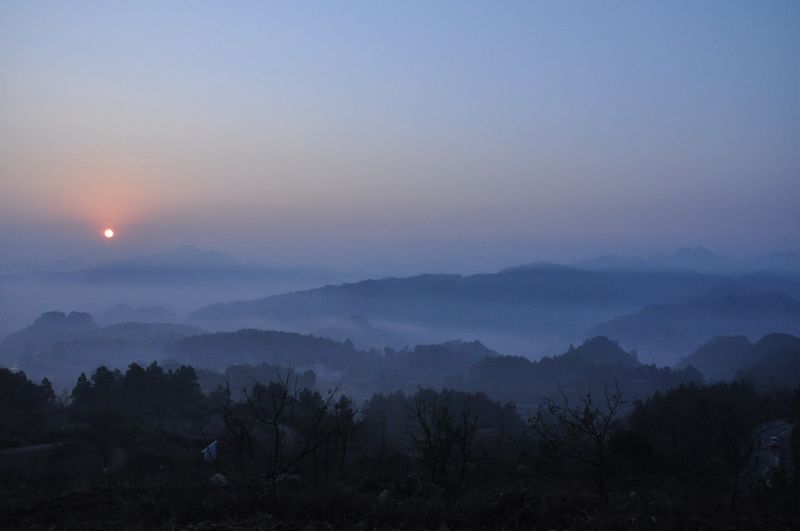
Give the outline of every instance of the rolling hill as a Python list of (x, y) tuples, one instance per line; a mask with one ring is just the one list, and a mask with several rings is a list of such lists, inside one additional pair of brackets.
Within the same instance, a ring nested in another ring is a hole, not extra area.
[(644, 343), (627, 341), (633, 334), (618, 335), (612, 330), (592, 330), (593, 326), (636, 311), (647, 305), (681, 305), (714, 288), (730, 286), (743, 290), (777, 290), (800, 296), (800, 283), (771, 274), (728, 276), (679, 271), (592, 271), (547, 264), (533, 264), (504, 270), (497, 273), (467, 276), (453, 275), (422, 275), (411, 277), (368, 280), (238, 302), (210, 305), (193, 313), (189, 320), (205, 328), (229, 330), (244, 327), (281, 329), (307, 333), (321, 333), (339, 339), (350, 339), (363, 347), (401, 346), (424, 342), (438, 342), (454, 337), (475, 337), (504, 351), (536, 357), (564, 349), (573, 340), (590, 335), (606, 335), (621, 339), (626, 346), (640, 349), (644, 355), (669, 354), (665, 359), (650, 356), (649, 360), (672, 364), (683, 353), (716, 334), (688, 338), (683, 351), (659, 348), (651, 352)]
[(693, 366), (702, 372), (706, 378), (712, 381), (730, 381), (738, 379), (748, 379), (760, 388), (793, 388), (800, 385), (800, 338), (789, 334), (774, 333), (766, 335), (753, 344), (744, 336), (726, 336), (714, 338), (698, 348), (690, 355), (681, 360), (677, 367)]
[(626, 345), (634, 346), (642, 352), (673, 360), (691, 353), (695, 346), (706, 342), (715, 336), (740, 335), (755, 338), (774, 332), (800, 333), (800, 301), (786, 294), (773, 291), (752, 291), (737, 286), (725, 285), (683, 303), (650, 305), (637, 312), (616, 318), (593, 328), (590, 333), (613, 336)]

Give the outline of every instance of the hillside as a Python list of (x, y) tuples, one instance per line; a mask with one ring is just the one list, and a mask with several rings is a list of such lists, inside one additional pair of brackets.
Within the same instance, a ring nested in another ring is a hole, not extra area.
[[(535, 264), (505, 270), (497, 273), (467, 276), (453, 275), (424, 275), (402, 278), (389, 278), (330, 286), (252, 300), (207, 306), (192, 314), (190, 319), (201, 326), (214, 329), (234, 329), (242, 327), (273, 328), (309, 333), (321, 333), (339, 339), (352, 339), (361, 346), (381, 348), (388, 345), (397, 348), (421, 342), (440, 342), (452, 337), (475, 337), (504, 351), (536, 356), (560, 350), (594, 326), (622, 314), (629, 314), (649, 304), (681, 304), (713, 288), (730, 285), (749, 290), (777, 290), (800, 295), (800, 283), (772, 275), (750, 275), (735, 277), (678, 271), (590, 271), (561, 266)], [(598, 330), (590, 335), (607, 335), (621, 339), (625, 345), (650, 353), (650, 349), (609, 331)], [(678, 357), (669, 351), (670, 358), (649, 360), (673, 363)], [(687, 342), (690, 348), (716, 334)], [(651, 352), (665, 353), (663, 348)], [(346, 316), (359, 316), (357, 321)]]
[(649, 396), (653, 393), (693, 382), (702, 382), (702, 376), (696, 369), (686, 368), (675, 370), (639, 363), (634, 353), (624, 351), (617, 342), (604, 337), (594, 337), (577, 347), (572, 347), (563, 354), (534, 361), (519, 356), (505, 356), (487, 357), (472, 366), (467, 375), (466, 384), (469, 389), (481, 390), (498, 399), (535, 404), (543, 398), (556, 396), (563, 393), (571, 399), (590, 391), (601, 394), (608, 390), (613, 392), (618, 389), (627, 400), (633, 400)]
[(710, 382), (719, 381), (732, 381), (738, 372), (752, 364), (755, 359), (752, 342), (745, 336), (721, 336), (713, 338), (699, 347), (691, 354), (681, 359), (676, 367), (680, 368), (692, 366), (701, 371), (706, 379)]
[(574, 266), (582, 269), (597, 270), (679, 270), (716, 273), (739, 273), (770, 272), (797, 278), (800, 273), (800, 254), (792, 252), (777, 252), (746, 258), (735, 259), (717, 254), (703, 247), (688, 248), (684, 247), (670, 253), (658, 253), (650, 257), (631, 256), (603, 255), (575, 262)]
[(32, 324), (17, 332), (8, 335), (0, 344), (0, 359), (4, 358), (8, 359), (14, 356), (35, 351), (55, 342), (66, 340), (95, 332), (99, 327), (95, 322), (90, 314), (81, 312), (72, 312), (68, 314), (58, 311), (52, 311), (41, 314)]
[(748, 367), (739, 372), (738, 377), (749, 380), (760, 389), (769, 390), (778, 388), (787, 389), (795, 389), (800, 383), (800, 337), (784, 334), (771, 334), (764, 337), (753, 346), (755, 361)]
[(625, 345), (634, 346), (641, 351), (667, 360), (689, 355), (698, 344), (702, 344), (715, 336), (740, 335), (756, 338), (772, 332), (800, 333), (800, 301), (786, 294), (772, 291), (763, 292), (743, 289), (739, 286), (726, 285), (708, 292), (685, 303), (649, 305), (638, 312), (619, 317), (592, 328), (589, 335), (601, 334), (616, 338)]
[(300, 367), (321, 364), (335, 369), (344, 368), (371, 355), (355, 348), (352, 343), (343, 343), (326, 338), (281, 331), (245, 329), (234, 332), (212, 333), (194, 335), (171, 343), (166, 351), (169, 358), (198, 367), (222, 369), (234, 364), (256, 364), (267, 363), (282, 366)]

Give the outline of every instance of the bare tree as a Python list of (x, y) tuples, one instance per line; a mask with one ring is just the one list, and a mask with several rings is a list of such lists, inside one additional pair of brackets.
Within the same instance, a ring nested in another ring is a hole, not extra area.
[(335, 399), (341, 389), (337, 387), (329, 391), (325, 399), (307, 390), (299, 391), (297, 387), (297, 381), (292, 370), (288, 369), (285, 373), (279, 373), (275, 381), (266, 386), (257, 383), (250, 391), (245, 390), (244, 403), (246, 416), (252, 419), (257, 425), (266, 429), (268, 436), (264, 438), (268, 449), (266, 456), (267, 474), (273, 487), (279, 476), (290, 470), (306, 457), (315, 453), (325, 440), (324, 429)]
[(418, 458), (429, 471), (433, 481), (447, 480), (452, 468), (456, 471), (459, 486), (463, 484), (466, 478), (467, 467), (476, 460), (475, 439), (484, 410), (469, 395), (461, 394), (456, 395), (449, 391), (438, 392), (419, 389), (409, 406), (411, 424), (410, 437), (413, 449)]
[(244, 397), (248, 412), (253, 419), (270, 430), (271, 434), (272, 451), (267, 453), (267, 466), (268, 474), (273, 484), (277, 476), (282, 457), (283, 445), (283, 432), (292, 414), (292, 409), (297, 400), (297, 390), (290, 388), (293, 373), (293, 369), (288, 369), (285, 374), (277, 374), (277, 382), (273, 382), (266, 386), (256, 382), (251, 391), (244, 389)]
[(610, 463), (616, 453), (611, 444), (611, 437), (622, 408), (625, 403), (619, 391), (616, 387), (614, 392), (604, 391), (604, 404), (597, 405), (590, 391), (572, 406), (566, 394), (561, 393), (562, 400), (558, 402), (548, 398), (540, 407), (536, 415), (529, 418), (529, 422), (539, 435), (543, 441), (550, 443), (555, 450), (590, 471), (594, 479), (598, 495), (604, 507), (608, 505), (608, 476)]
[(479, 428), (479, 423), (484, 413), (483, 409), (478, 406), (473, 405), (468, 398), (462, 404), (460, 410), (460, 419), (455, 432), (455, 445), (457, 450), (458, 462), (458, 471), (459, 485), (463, 485), (466, 479), (466, 474), (468, 465), (476, 460), (475, 443), (475, 438)]
[(722, 443), (720, 450), (724, 461), (728, 466), (733, 479), (729, 508), (731, 515), (736, 513), (738, 500), (744, 483), (763, 478), (758, 478), (759, 464), (759, 458), (756, 454), (760, 446), (760, 441), (768, 431), (767, 424), (762, 424), (748, 434), (744, 431), (732, 429), (725, 422), (721, 422)]
[(434, 482), (446, 476), (447, 469), (454, 443), (452, 435), (453, 429), (453, 416), (449, 396), (444, 396), (432, 390), (419, 389), (408, 408), (411, 420), (411, 429), (409, 434), (413, 449), (418, 458), (428, 470)]
[(355, 419), (356, 414), (356, 410), (353, 406), (352, 398), (342, 395), (334, 407), (334, 434), (338, 441), (340, 453), (338, 466), (339, 476), (343, 478), (349, 444), (357, 426)]

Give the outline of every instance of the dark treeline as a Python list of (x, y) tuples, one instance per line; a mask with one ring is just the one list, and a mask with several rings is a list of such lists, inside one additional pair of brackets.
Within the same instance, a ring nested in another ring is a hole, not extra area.
[[(69, 396), (56, 397), (47, 381), (34, 385), (24, 375), (0, 368), (0, 527), (175, 528), (213, 522), (216, 528), (284, 528), (416, 529), (659, 528), (792, 528), (799, 522), (797, 471), (768, 465), (770, 452), (800, 448), (797, 429), (784, 436), (780, 449), (768, 448), (764, 435), (800, 416), (800, 389), (764, 393), (746, 382), (679, 385), (631, 403), (622, 388), (607, 386), (578, 393), (555, 393), (523, 416), (511, 402), (496, 402), (483, 393), (443, 388), (378, 394), (358, 404), (344, 390), (334, 387), (323, 392), (308, 388), (309, 375), (276, 369), (271, 379), (252, 382), (237, 391), (225, 383), (205, 395), (194, 368), (131, 365), (126, 371), (99, 368), (89, 377), (81, 375)], [(573, 348), (569, 359), (578, 364), (582, 353)]]
[[(411, 349), (357, 350), (351, 342), (339, 342), (313, 336), (261, 330), (242, 330), (235, 332), (204, 334), (180, 340), (169, 346), (169, 366), (187, 364), (197, 367), (203, 389), (208, 392), (227, 379), (234, 393), (282, 367), (302, 367), (303, 372), (313, 371), (316, 385), (323, 387), (345, 381), (350, 393), (362, 400), (376, 393), (389, 393), (399, 390), (412, 394), (417, 387), (447, 388), (470, 392), (483, 391), (491, 397), (527, 406), (562, 392), (574, 398), (587, 389), (601, 390), (608, 383), (618, 385), (629, 401), (650, 396), (655, 392), (684, 384), (704, 382), (703, 374), (691, 366), (675, 369), (640, 363), (635, 352), (625, 351), (617, 342), (605, 337), (593, 337), (561, 354), (535, 361), (524, 357), (500, 355), (479, 342), (452, 341), (430, 345), (418, 345)], [(244, 360), (242, 365), (221, 370), (225, 359)], [(310, 379), (305, 385), (313, 388)]]
[(22, 370), (37, 382), (47, 376), (57, 393), (71, 390), (78, 375), (101, 366), (124, 369), (132, 360), (144, 366), (154, 361), (167, 368), (190, 364), (198, 373), (204, 393), (229, 380), (235, 393), (252, 383), (251, 375), (259, 381), (279, 367), (293, 366), (315, 380), (303, 382), (306, 387), (325, 387), (345, 381), (349, 392), (361, 402), (376, 393), (389, 393), (399, 389), (412, 394), (417, 386), (487, 392), (488, 396), (526, 406), (537, 403), (543, 398), (565, 391), (574, 397), (587, 388), (598, 390), (608, 383), (616, 383), (629, 401), (647, 397), (655, 392), (682, 384), (733, 380), (741, 374), (762, 389), (789, 386), (800, 380), (800, 338), (785, 334), (770, 334), (751, 344), (745, 336), (712, 338), (674, 367), (659, 367), (641, 362), (638, 355), (605, 336), (594, 337), (561, 353), (535, 361), (523, 356), (504, 356), (476, 341), (452, 341), (393, 349), (358, 349), (353, 342), (280, 331), (247, 329), (230, 332), (204, 333), (184, 325), (129, 323), (99, 326), (89, 314), (48, 312), (24, 329), (0, 342), (0, 365)]
[(562, 394), (575, 398), (587, 390), (602, 391), (605, 385), (614, 384), (629, 401), (650, 396), (653, 392), (692, 383), (702, 383), (704, 379), (702, 374), (691, 366), (680, 369), (661, 368), (640, 363), (635, 352), (626, 352), (616, 342), (604, 337), (595, 337), (576, 347), (572, 346), (561, 356), (545, 357), (536, 362), (520, 356), (496, 356), (483, 358), (469, 369), (466, 381), (471, 388), (483, 390), (494, 397), (524, 403), (538, 403), (542, 398)]

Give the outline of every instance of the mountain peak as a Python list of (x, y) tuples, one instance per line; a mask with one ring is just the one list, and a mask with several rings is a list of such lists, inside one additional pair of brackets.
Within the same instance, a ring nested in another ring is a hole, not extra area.
[(687, 258), (697, 259), (700, 258), (709, 259), (707, 258), (716, 259), (725, 259), (722, 256), (717, 254), (702, 246), (696, 247), (683, 247), (679, 248), (672, 253), (673, 257), (682, 259)]
[(638, 366), (639, 362), (634, 352), (627, 352), (621, 348), (618, 342), (610, 339), (605, 336), (596, 336), (584, 341), (579, 347), (570, 346), (569, 350), (563, 355), (582, 359), (598, 365), (613, 364), (618, 364), (626, 366)]
[(239, 260), (225, 253), (218, 251), (205, 250), (189, 245), (184, 245), (161, 253), (131, 258), (125, 262), (155, 266), (188, 267), (220, 267), (237, 266), (241, 265)]
[(49, 311), (41, 314), (34, 322), (31, 326), (38, 329), (43, 328), (51, 328), (55, 327), (70, 328), (93, 328), (97, 326), (90, 314), (83, 312), (79, 312), (73, 311), (68, 314), (58, 311)]
[(556, 271), (568, 271), (574, 269), (567, 265), (544, 261), (537, 261), (531, 263), (505, 268), (499, 271), (498, 274), (518, 273), (523, 272), (547, 271), (551, 272)]

